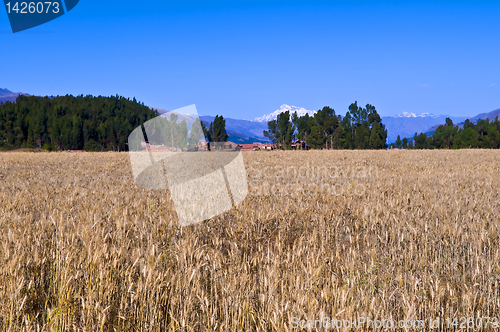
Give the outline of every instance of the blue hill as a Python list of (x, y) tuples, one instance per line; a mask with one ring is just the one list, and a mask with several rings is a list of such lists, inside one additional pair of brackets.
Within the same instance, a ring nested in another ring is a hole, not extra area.
[[(229, 136), (229, 141), (242, 144), (247, 144), (255, 142), (270, 142), (263, 134), (263, 130), (267, 130), (267, 123), (256, 122), (245, 120), (241, 120), (229, 118), (225, 118), (226, 124), (226, 130)], [(215, 116), (200, 116), (199, 118), (207, 125), (214, 120)]]

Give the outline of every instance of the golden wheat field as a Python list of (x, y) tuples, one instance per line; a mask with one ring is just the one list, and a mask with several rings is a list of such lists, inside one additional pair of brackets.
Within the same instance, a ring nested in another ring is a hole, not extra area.
[[(475, 325), (475, 330), (492, 330), (495, 317), (500, 318), (500, 151), (485, 150), (434, 151), (285, 151), (244, 153), (250, 193), (241, 204), (227, 213), (198, 224), (182, 228), (178, 224), (171, 200), (165, 190), (146, 190), (135, 187), (127, 153), (1, 153), (0, 159), (0, 331), (294, 331), (318, 322), (354, 320), (364, 317), (374, 320), (415, 322), (425, 320), (425, 328), (406, 325), (398, 330), (428, 330), (429, 320), (439, 318), (439, 330), (461, 329), (457, 325), (447, 326), (446, 319), (467, 318), (490, 317), (489, 326)], [(378, 330), (362, 325), (343, 330)]]

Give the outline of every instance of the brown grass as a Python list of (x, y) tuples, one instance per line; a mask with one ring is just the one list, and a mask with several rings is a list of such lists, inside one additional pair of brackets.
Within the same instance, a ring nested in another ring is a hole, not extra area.
[[(500, 203), (500, 151), (463, 150), (456, 151), (324, 151), (244, 153), (251, 193), (241, 205), (225, 214), (194, 226), (179, 228), (171, 201), (164, 191), (140, 190), (134, 185), (127, 153), (49, 154), (12, 153), (0, 155), (0, 331), (130, 331), (134, 330), (153, 331), (292, 331), (292, 319), (318, 319), (325, 317), (348, 319), (365, 316), (375, 319), (415, 319), (500, 316)], [(286, 169), (290, 165), (302, 167), (303, 178)], [(318, 166), (338, 166), (320, 174), (311, 172)], [(371, 175), (359, 173), (364, 169), (352, 167), (371, 167)], [(333, 171), (341, 167), (344, 173), (332, 178)], [(282, 177), (279, 166), (286, 168)], [(258, 173), (269, 166), (265, 174)]]

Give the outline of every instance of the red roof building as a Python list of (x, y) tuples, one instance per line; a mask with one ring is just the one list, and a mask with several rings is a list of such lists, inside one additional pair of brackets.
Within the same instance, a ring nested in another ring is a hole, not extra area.
[(292, 142), (291, 147), (294, 150), (308, 150), (309, 148), (309, 147), (305, 141), (297, 140), (296, 140)]
[(241, 151), (246, 151), (265, 150), (272, 150), (276, 149), (276, 146), (274, 144), (270, 143), (264, 143), (256, 142), (252, 144), (239, 144)]

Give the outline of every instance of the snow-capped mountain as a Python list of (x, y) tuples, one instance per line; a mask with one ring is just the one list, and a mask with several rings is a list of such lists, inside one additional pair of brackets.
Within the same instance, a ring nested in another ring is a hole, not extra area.
[(441, 115), (437, 115), (429, 113), (425, 113), (417, 114), (409, 112), (404, 112), (400, 114), (395, 116), (395, 118), (419, 118), (417, 117), (426, 118), (436, 118), (440, 116)]
[(415, 132), (419, 133), (426, 132), (430, 128), (445, 123), (447, 117), (450, 117), (454, 123), (457, 123), (465, 120), (465, 117), (457, 117), (445, 115), (436, 115), (428, 113), (417, 114), (405, 112), (396, 116), (382, 116), (382, 122), (388, 131), (387, 141), (389, 144), (395, 142), (399, 134), (401, 138), (412, 138)]
[(278, 115), (283, 112), (290, 111), (290, 115), (296, 112), (299, 117), (308, 114), (312, 116), (317, 112), (315, 111), (307, 110), (301, 107), (292, 106), (285, 104), (283, 104), (280, 108), (272, 113), (254, 119), (255, 122), (268, 122), (272, 120), (277, 118)]

